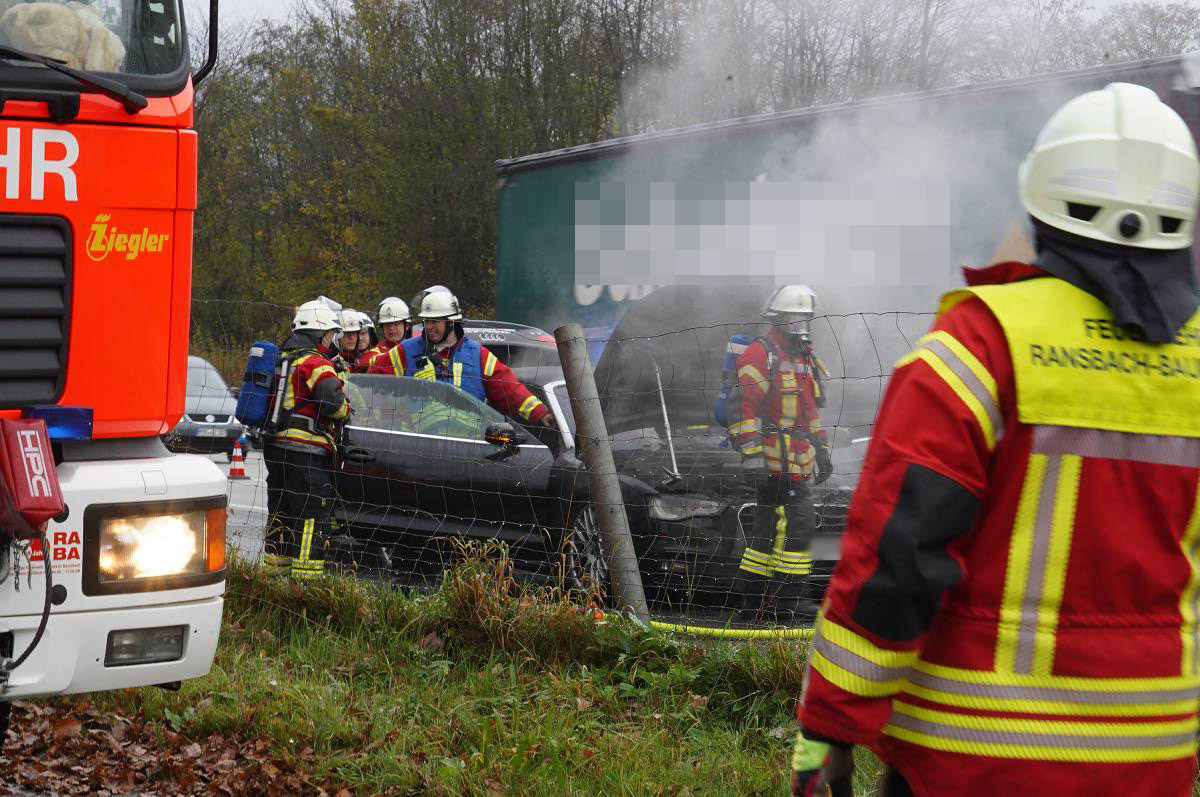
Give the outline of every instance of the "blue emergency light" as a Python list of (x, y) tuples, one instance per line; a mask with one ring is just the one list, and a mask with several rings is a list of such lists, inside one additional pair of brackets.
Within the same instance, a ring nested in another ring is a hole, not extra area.
[(29, 419), (41, 419), (45, 421), (49, 438), (53, 441), (69, 441), (88, 440), (92, 439), (93, 423), (93, 409), (86, 407), (73, 407), (53, 405), (33, 405), (22, 408), (22, 417)]

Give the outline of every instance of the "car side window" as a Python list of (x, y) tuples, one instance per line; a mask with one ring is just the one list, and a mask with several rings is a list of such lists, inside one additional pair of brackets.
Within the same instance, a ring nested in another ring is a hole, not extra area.
[(362, 409), (356, 405), (352, 425), (387, 431), (423, 434), (466, 440), (483, 441), (488, 425), (505, 420), (501, 413), (451, 385), (412, 378), (376, 375), (350, 375), (350, 385), (361, 397)]

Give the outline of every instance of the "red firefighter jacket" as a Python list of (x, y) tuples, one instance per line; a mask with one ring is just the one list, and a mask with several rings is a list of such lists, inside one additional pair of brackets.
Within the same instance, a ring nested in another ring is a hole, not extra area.
[(824, 442), (825, 438), (817, 408), (817, 360), (807, 348), (797, 350), (784, 334), (772, 327), (765, 338), (771, 343), (771, 350), (758, 338), (736, 360), (737, 389), (736, 398), (727, 404), (729, 428), (735, 446), (745, 456), (763, 455), (770, 472), (779, 473), (785, 470), (784, 451), (788, 452), (786, 471), (794, 481), (809, 480), (813, 477), (815, 452), (808, 438), (810, 432)]
[(356, 364), (357, 368), (363, 369), (355, 372), (369, 372), (369, 368), (378, 356), (385, 354), (391, 349), (397, 346), (385, 338), (374, 346), (366, 350), (359, 358)]
[[(502, 412), (533, 424), (540, 424), (549, 412), (548, 408), (525, 388), (509, 368), (484, 346), (480, 346), (480, 372), (487, 402)], [(401, 376), (406, 373), (407, 367), (403, 346), (394, 346), (373, 361), (367, 373)], [(435, 355), (446, 359), (461, 345), (463, 338), (460, 330), (459, 339), (455, 345)]]
[[(338, 438), (337, 425), (349, 417), (351, 410), (350, 403), (345, 397), (344, 386), (331, 358), (338, 356), (332, 350), (320, 348), (298, 351), (292, 362), (287, 385), (283, 398), (283, 409), (291, 414), (287, 425), (274, 435), (277, 442), (292, 447), (309, 447), (333, 453)], [(315, 400), (319, 385), (327, 380), (337, 380), (337, 390), (330, 393), (341, 398), (340, 406), (331, 412), (323, 412), (320, 403)]]
[(903, 774), (917, 795), (1191, 795), (1200, 702), (1200, 504), (1197, 483), (1200, 448), (1200, 313), (1173, 344), (1153, 346), (1128, 340), (1100, 301), (1025, 264), (1004, 264), (967, 276), (974, 289), (947, 297), (934, 328), (898, 363), (882, 402), (861, 479), (851, 504), (842, 552), (818, 618), (798, 716), (810, 736), (866, 745)]

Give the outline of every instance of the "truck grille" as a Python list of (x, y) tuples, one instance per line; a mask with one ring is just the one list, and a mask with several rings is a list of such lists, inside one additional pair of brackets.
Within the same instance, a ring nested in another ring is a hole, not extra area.
[(52, 403), (60, 397), (65, 381), (72, 274), (71, 228), (64, 218), (0, 214), (0, 408), (11, 408), (40, 403)]

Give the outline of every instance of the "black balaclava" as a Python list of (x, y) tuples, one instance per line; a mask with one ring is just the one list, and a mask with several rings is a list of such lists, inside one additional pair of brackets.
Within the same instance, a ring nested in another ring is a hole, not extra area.
[(1116, 323), (1140, 339), (1153, 343), (1169, 343), (1200, 306), (1197, 294), (1191, 248), (1163, 250), (1126, 246), (1091, 239), (1063, 231), (1033, 218), (1036, 257), (1034, 265), (1074, 285), (1101, 300), (1112, 311)]

